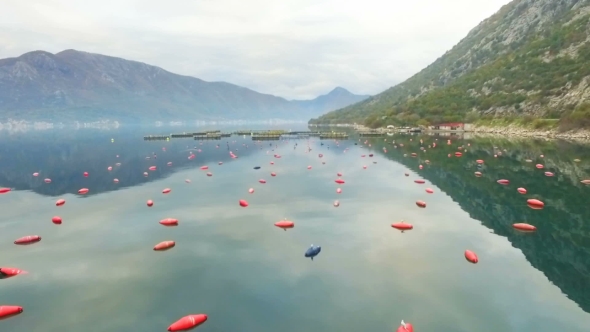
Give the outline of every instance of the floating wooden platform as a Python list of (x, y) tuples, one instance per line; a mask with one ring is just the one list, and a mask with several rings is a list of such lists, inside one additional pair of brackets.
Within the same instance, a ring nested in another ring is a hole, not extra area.
[(379, 137), (387, 134), (385, 133), (387, 132), (377, 131), (361, 131), (363, 132), (358, 132), (359, 136), (362, 137)]
[(319, 136), (320, 139), (348, 139), (348, 134), (344, 133), (321, 133)]

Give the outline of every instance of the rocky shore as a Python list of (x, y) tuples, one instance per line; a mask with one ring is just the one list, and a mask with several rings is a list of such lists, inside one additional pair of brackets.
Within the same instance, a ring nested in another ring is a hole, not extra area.
[(547, 138), (571, 140), (590, 140), (590, 131), (586, 130), (582, 130), (563, 132), (559, 132), (556, 130), (538, 130), (523, 128), (518, 126), (494, 127), (479, 126), (472, 128), (471, 133), (475, 135), (480, 134), (489, 134), (507, 136), (512, 136), (538, 138)]

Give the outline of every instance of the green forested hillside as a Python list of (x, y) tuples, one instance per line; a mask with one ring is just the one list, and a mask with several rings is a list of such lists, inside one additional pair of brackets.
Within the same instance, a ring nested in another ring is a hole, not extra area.
[(541, 126), (548, 123), (559, 123), (563, 129), (590, 125), (590, 105), (586, 104), (590, 95), (590, 16), (590, 0), (515, 0), (502, 8), (499, 12), (482, 22), (452, 49), (428, 67), (406, 81), (364, 101), (313, 119), (310, 123), (362, 123), (374, 127), (390, 124), (424, 124), (461, 121), (472, 122), (493, 117), (516, 118)]

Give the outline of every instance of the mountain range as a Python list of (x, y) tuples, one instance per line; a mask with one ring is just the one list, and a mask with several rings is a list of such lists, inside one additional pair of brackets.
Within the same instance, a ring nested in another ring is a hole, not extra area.
[(326, 114), (309, 122), (314, 123), (364, 123), (372, 128), (392, 124), (419, 124), (424, 125), (445, 122), (493, 122), (497, 117), (538, 127), (559, 126), (566, 130), (576, 127), (590, 127), (590, 0), (514, 0), (474, 28), (454, 47), (421, 71), (405, 81), (363, 101)]
[(193, 77), (174, 74), (158, 67), (114, 57), (72, 50), (66, 50), (55, 54), (43, 51), (33, 51), (14, 58), (0, 59), (0, 119), (9, 119), (48, 121), (93, 121), (106, 119), (127, 122), (141, 122), (159, 120), (260, 120), (274, 119), (305, 120), (365, 99), (370, 96), (356, 95), (339, 86), (329, 93), (310, 100), (287, 100), (283, 98), (258, 92), (225, 82), (209, 82)]

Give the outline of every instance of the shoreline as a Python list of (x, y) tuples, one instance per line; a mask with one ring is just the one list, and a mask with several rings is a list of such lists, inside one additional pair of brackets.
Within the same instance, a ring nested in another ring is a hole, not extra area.
[(555, 130), (537, 130), (524, 128), (516, 126), (496, 127), (479, 126), (472, 129), (473, 130), (462, 132), (474, 135), (496, 135), (516, 137), (537, 138), (556, 139), (590, 141), (590, 131), (586, 130), (570, 131), (561, 133)]

